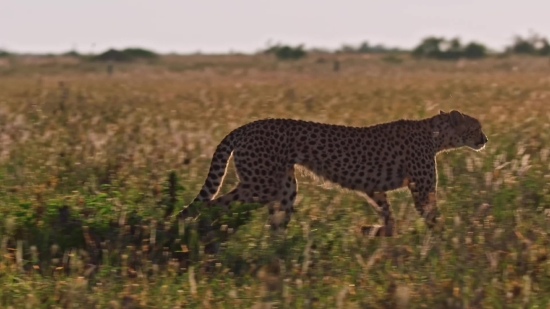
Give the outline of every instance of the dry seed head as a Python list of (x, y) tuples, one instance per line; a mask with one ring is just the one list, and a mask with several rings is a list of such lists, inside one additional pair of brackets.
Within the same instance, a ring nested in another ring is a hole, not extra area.
[(346, 295), (348, 294), (349, 288), (350, 287), (346, 286), (339, 291), (336, 297), (336, 307), (340, 309), (343, 308), (344, 308), (344, 303)]
[(408, 308), (410, 299), (410, 295), (411, 293), (410, 289), (407, 285), (403, 284), (399, 284), (396, 288), (395, 294), (396, 302), (396, 307), (399, 308)]
[(455, 227), (459, 227), (461, 224), (461, 220), (459, 216), (457, 215), (455, 215), (454, 218), (454, 223)]
[(57, 254), (57, 253), (59, 250), (59, 245), (55, 244), (54, 243), (51, 247), (51, 254), (53, 255)]
[(28, 296), (27, 297), (25, 301), (25, 308), (34, 308), (38, 305), (38, 301), (35, 296), (34, 294), (30, 293), (26, 295)]
[(485, 175), (485, 185), (486, 187), (490, 187), (493, 179), (494, 174), (496, 171), (496, 170), (493, 172), (486, 172)]
[(7, 234), (11, 234), (14, 230), (15, 229), (15, 225), (16, 221), (15, 222), (15, 217), (11, 216), (8, 216), (5, 220), (5, 226), (6, 232)]
[(460, 241), (458, 237), (456, 237), (456, 236), (452, 238), (453, 247), (456, 249), (459, 249), (460, 245)]
[(473, 172), (474, 168), (473, 161), (471, 157), (467, 157), (466, 160), (466, 168), (469, 172)]
[(238, 290), (232, 289), (228, 292), (228, 296), (234, 299), (238, 298), (238, 294), (237, 291)]
[(452, 170), (450, 165), (446, 163), (444, 163), (443, 166), (443, 171), (446, 177), (452, 182), (454, 178), (453, 175)]
[(548, 148), (543, 148), (542, 150), (541, 148), (540, 154), (541, 160), (542, 162), (546, 162), (549, 154), (550, 153), (550, 149)]

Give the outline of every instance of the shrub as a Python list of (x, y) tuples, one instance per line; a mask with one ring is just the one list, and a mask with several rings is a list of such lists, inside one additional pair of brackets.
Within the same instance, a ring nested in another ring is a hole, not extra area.
[(293, 47), (286, 45), (280, 46), (282, 45), (278, 45), (268, 48), (264, 53), (270, 54), (274, 54), (278, 59), (283, 60), (294, 60), (302, 58), (306, 56), (307, 52), (303, 49), (303, 45), (299, 45), (295, 47)]
[(114, 49), (110, 49), (103, 53), (93, 57), (92, 59), (96, 61), (107, 61), (122, 62), (126, 62), (139, 59), (154, 59), (158, 57), (156, 53), (144, 49), (136, 48), (128, 48), (121, 51)]
[(412, 54), (413, 56), (418, 57), (435, 58), (439, 58), (441, 53), (440, 44), (445, 39), (434, 37), (428, 37), (423, 40), (417, 47), (413, 49)]
[(134, 58), (153, 59), (158, 57), (159, 56), (155, 53), (151, 51), (145, 49), (139, 48), (127, 48), (122, 51), (122, 52)]
[(370, 45), (367, 41), (364, 41), (356, 47), (354, 46), (345, 44), (338, 50), (335, 52), (344, 53), (387, 53), (398, 52), (401, 50), (397, 48), (389, 48), (381, 44), (374, 45)]
[(460, 58), (468, 58), (472, 59), (485, 57), (488, 49), (482, 44), (474, 42), (470, 42), (465, 46), (463, 46), (458, 38), (448, 40), (438, 37), (427, 37), (412, 51), (412, 55), (418, 58), (430, 58), (444, 60), (456, 60)]
[(96, 61), (105, 61), (124, 62), (131, 61), (132, 57), (124, 52), (113, 49), (110, 49), (106, 51), (105, 52), (93, 57), (92, 59)]
[(547, 38), (542, 37), (535, 33), (531, 33), (529, 37), (525, 38), (517, 35), (514, 39), (514, 43), (506, 48), (506, 52), (515, 54), (534, 55), (541, 55), (543, 56), (550, 55), (550, 45)]
[(11, 55), (12, 54), (4, 50), (0, 50), (0, 57), (7, 57)]
[(519, 37), (517, 37), (513, 45), (511, 46), (511, 50), (513, 53), (520, 54), (535, 54), (536, 50), (536, 49), (533, 43), (528, 40), (524, 40), (523, 38)]
[(546, 38), (542, 40), (542, 46), (539, 48), (538, 53), (539, 54), (543, 56), (547, 56), (550, 55), (550, 45), (547, 39)]
[(470, 58), (473, 59), (477, 58), (481, 58), (485, 56), (487, 52), (487, 48), (483, 45), (475, 42), (470, 42), (464, 49), (463, 53), (466, 58)]
[(66, 52), (61, 55), (65, 56), (74, 57), (78, 57), (82, 56), (76, 51), (73, 50)]

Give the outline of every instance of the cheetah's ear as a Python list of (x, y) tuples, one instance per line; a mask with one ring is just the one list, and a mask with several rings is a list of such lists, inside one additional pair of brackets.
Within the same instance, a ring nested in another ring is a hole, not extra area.
[(445, 114), (445, 112), (441, 110), (440, 110), (439, 114), (442, 115), (440, 114)]
[(450, 113), (451, 118), (450, 116), (451, 124), (454, 126), (456, 126), (460, 124), (463, 120), (463, 115), (459, 112), (455, 110), (452, 110)]

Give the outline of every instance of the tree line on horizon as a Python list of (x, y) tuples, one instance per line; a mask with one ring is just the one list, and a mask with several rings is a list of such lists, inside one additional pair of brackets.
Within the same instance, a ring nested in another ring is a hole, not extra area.
[[(311, 53), (361, 54), (375, 54), (408, 53), (417, 58), (422, 58), (444, 60), (456, 60), (461, 58), (474, 59), (479, 59), (492, 54), (515, 54), (545, 56), (550, 56), (550, 44), (548, 38), (533, 33), (526, 37), (515, 36), (511, 45), (507, 46), (503, 52), (491, 51), (485, 44), (473, 41), (464, 45), (458, 37), (449, 39), (443, 37), (431, 36), (424, 38), (416, 47), (411, 50), (387, 47), (382, 44), (372, 45), (365, 41), (357, 45), (344, 44), (338, 49), (332, 51), (327, 49), (317, 48), (306, 49), (303, 44), (295, 46), (280, 44), (271, 45), (259, 52), (265, 54), (273, 54), (278, 60), (293, 60), (302, 58)], [(96, 55), (84, 55), (72, 50), (61, 55), (66, 56), (85, 58), (92, 61), (130, 62), (138, 59), (155, 60), (160, 55), (153, 51), (141, 48), (127, 48), (121, 50), (111, 49)], [(0, 58), (18, 55), (5, 50), (0, 50)], [(56, 56), (50, 54), (48, 56)]]
[[(443, 37), (431, 36), (425, 38), (415, 47), (411, 50), (396, 48), (389, 48), (381, 44), (371, 45), (365, 41), (356, 46), (346, 44), (333, 52), (336, 53), (354, 53), (358, 54), (381, 53), (385, 54), (394, 53), (409, 53), (416, 58), (426, 58), (442, 60), (456, 60), (461, 58), (474, 59), (479, 59), (487, 56), (490, 54), (517, 54), (543, 56), (550, 56), (550, 44), (547, 38), (536, 34), (532, 34), (526, 37), (523, 37), (519, 35), (515, 36), (511, 45), (507, 46), (503, 52), (491, 51), (485, 44), (474, 41), (463, 44), (459, 37), (448, 39)], [(307, 55), (307, 51), (300, 45), (294, 47), (286, 45), (276, 45), (270, 47), (263, 52), (268, 53), (273, 53), (280, 59), (297, 59)], [(308, 52), (327, 53), (331, 53), (331, 50), (314, 48)]]

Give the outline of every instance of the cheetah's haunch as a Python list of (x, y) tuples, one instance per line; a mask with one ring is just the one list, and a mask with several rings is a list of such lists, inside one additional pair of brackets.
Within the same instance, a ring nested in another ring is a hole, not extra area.
[[(298, 164), (319, 176), (343, 187), (367, 195), (377, 204), (375, 208), (383, 223), (378, 235), (392, 236), (394, 232), (394, 220), (391, 208), (387, 200), (386, 192), (406, 187), (411, 191), (416, 209), (431, 229), (434, 225), (438, 216), (435, 196), (437, 184), (436, 155), (440, 152), (466, 146), (477, 151), (482, 149), (488, 141), (477, 119), (454, 110), (448, 113), (442, 112), (434, 116), (419, 120), (401, 120), (364, 127), (353, 127), (287, 119), (263, 119), (246, 124), (229, 133), (216, 148), (205, 183), (193, 202), (199, 201), (206, 205), (218, 205), (228, 210), (230, 203), (238, 201), (248, 203), (257, 202), (270, 205), (279, 201), (283, 219), (277, 222), (273, 205), (269, 207), (272, 228), (277, 229), (286, 225), (290, 220), (297, 191), (297, 185), (293, 167)], [(232, 154), (240, 183), (229, 193), (214, 199), (223, 180), (228, 161)]]

